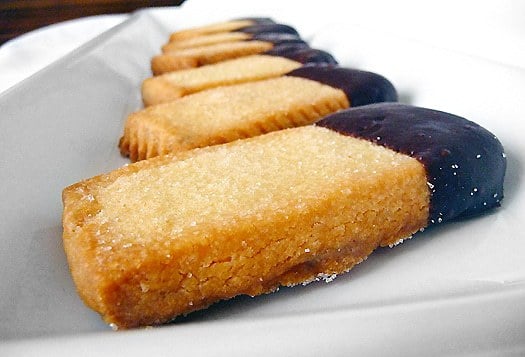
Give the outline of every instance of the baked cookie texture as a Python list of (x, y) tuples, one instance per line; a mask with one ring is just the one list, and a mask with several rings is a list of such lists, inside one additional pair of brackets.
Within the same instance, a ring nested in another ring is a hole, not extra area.
[(262, 24), (252, 25), (247, 27), (241, 28), (236, 31), (222, 32), (200, 35), (179, 39), (174, 39), (170, 38), (170, 41), (161, 48), (164, 53), (183, 48), (189, 48), (215, 44), (219, 43), (263, 39), (270, 37), (275, 37), (276, 34), (285, 35), (281, 38), (300, 39), (298, 32), (290, 26), (284, 24), (268, 23), (264, 23)]
[[(195, 29), (182, 31), (172, 34), (170, 42), (162, 47), (163, 53), (152, 58), (151, 63), (151, 68), (154, 75), (158, 75), (179, 70), (198, 67), (244, 56), (265, 53), (277, 50), (282, 47), (308, 47), (305, 41), (301, 39), (296, 30), (288, 25), (265, 22), (267, 20), (259, 19), (259, 23), (239, 28), (234, 31), (225, 31), (205, 32), (194, 33)], [(219, 25), (224, 26), (224, 24), (210, 25), (214, 28)], [(188, 37), (187, 31), (195, 34)], [(227, 24), (235, 24), (236, 20)]]
[(277, 50), (282, 46), (286, 47), (290, 45), (299, 45), (303, 47), (307, 47), (306, 43), (294, 36), (290, 38), (286, 35), (273, 34), (266, 36), (260, 36), (261, 39), (255, 40), (218, 43), (204, 46), (174, 50), (153, 57), (151, 61), (151, 68), (154, 75), (158, 75), (183, 69), (194, 68), (227, 60), (255, 54), (263, 54), (273, 50)]
[[(366, 98), (371, 102), (397, 100), (396, 91), (390, 82), (383, 77), (373, 73), (330, 66), (326, 67), (309, 66), (298, 72), (294, 70), (281, 77), (216, 88), (189, 95), (175, 101), (150, 107), (132, 114), (127, 119), (119, 146), (122, 153), (134, 161), (150, 158), (159, 155), (229, 142), (287, 128), (311, 124), (326, 115), (348, 107), (356, 101), (362, 105)], [(307, 78), (309, 75), (317, 80)]]
[[(163, 156), (129, 165), (113, 172), (77, 183), (63, 190), (64, 244), (72, 275), (80, 295), (88, 306), (100, 313), (105, 321), (119, 328), (128, 328), (167, 322), (179, 315), (207, 307), (214, 302), (241, 294), (256, 295), (273, 291), (281, 285), (290, 286), (346, 272), (364, 259), (378, 246), (394, 245), (432, 223), (435, 217), (442, 217), (443, 221), (467, 214), (476, 214), (500, 203), (505, 163), (502, 145), (486, 130), (464, 119), (440, 112), (394, 104), (379, 104), (371, 107), (352, 108), (332, 115), (313, 125), (283, 130), (240, 141)], [(438, 161), (448, 165), (448, 156), (464, 172), (460, 175), (445, 175), (455, 187), (463, 187), (461, 195), (451, 195), (446, 205), (439, 203), (448, 192), (445, 185), (441, 185), (432, 168)], [(428, 138), (436, 132), (445, 133), (436, 139)], [(413, 122), (418, 129), (405, 130)], [(414, 145), (422, 150), (414, 150), (404, 145)], [(374, 136), (376, 128), (382, 135)]]
[(266, 80), (216, 88), (186, 96), (175, 101), (150, 107), (130, 115), (125, 123), (124, 134), (120, 142), (120, 151), (133, 161), (145, 159), (164, 154), (224, 143), (290, 127), (310, 124), (326, 115), (349, 106), (348, 99), (341, 90), (306, 79), (287, 76)]
[(166, 53), (159, 55), (153, 57), (151, 61), (151, 69), (153, 74), (157, 75), (178, 70), (198, 67), (223, 61), (244, 56), (262, 53), (275, 47), (270, 41), (249, 41), (226, 43), (221, 43), (200, 47), (184, 49), (174, 52)]
[(200, 67), (166, 73), (144, 80), (141, 89), (144, 105), (147, 106), (170, 102), (183, 96), (211, 88), (227, 85), (236, 84), (281, 76), (306, 64), (334, 64), (336, 60), (324, 51), (295, 47), (293, 50), (290, 46), (284, 56), (256, 55), (246, 56)]
[(284, 24), (276, 24), (267, 19), (260, 19), (258, 24), (244, 27), (235, 32), (220, 32), (204, 35), (197, 35), (186, 38), (172, 40), (163, 47), (164, 54), (152, 58), (152, 70), (155, 76), (144, 81), (142, 88), (143, 101), (146, 106), (169, 102), (182, 96), (213, 87), (241, 83), (280, 76), (300, 66), (314, 64), (337, 65), (337, 61), (327, 52), (309, 47), (300, 37), (296, 30)]
[[(353, 140), (326, 129), (309, 126), (188, 153), (182, 157), (170, 156), (149, 160), (68, 188), (64, 194), (64, 241), (72, 272), (80, 294), (89, 306), (101, 313), (106, 321), (123, 328), (166, 322), (179, 314), (203, 308), (216, 301), (242, 294), (255, 295), (272, 291), (280, 285), (293, 285), (314, 279), (320, 274), (333, 275), (347, 270), (362, 260), (379, 244), (387, 244), (410, 235), (426, 223), (428, 198), (424, 169), (417, 161), (359, 140)], [(385, 192), (385, 188), (394, 186), (396, 190)], [(377, 207), (386, 207), (377, 213)]]
[(253, 17), (251, 18), (236, 19), (228, 21), (219, 22), (191, 28), (180, 30), (172, 33), (169, 38), (170, 42), (182, 40), (200, 36), (237, 31), (251, 27), (261, 25), (276, 24), (271, 18), (257, 18)]
[(159, 76), (149, 78), (144, 81), (142, 85), (142, 94), (144, 105), (147, 106), (169, 102), (189, 94), (216, 87), (254, 81), (276, 77), (283, 75), (303, 65), (299, 62), (280, 57), (263, 55), (253, 55), (239, 58), (201, 67), (167, 73)]
[(213, 34), (191, 37), (174, 41), (171, 41), (162, 46), (162, 52), (167, 52), (174, 51), (182, 49), (198, 47), (216, 44), (220, 43), (233, 42), (243, 41), (252, 39), (252, 36), (249, 34), (241, 32), (221, 32)]

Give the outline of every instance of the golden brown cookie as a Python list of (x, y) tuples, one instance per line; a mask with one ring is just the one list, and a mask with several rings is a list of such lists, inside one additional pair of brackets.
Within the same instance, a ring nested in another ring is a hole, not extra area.
[(151, 68), (154, 75), (157, 75), (178, 70), (198, 67), (244, 56), (262, 53), (270, 50), (274, 47), (271, 42), (263, 41), (241, 41), (229, 43), (219, 43), (206, 46), (183, 49), (174, 52), (170, 52), (159, 55), (153, 57), (151, 63)]
[(428, 209), (428, 191), (424, 168), (415, 160), (361, 140), (349, 138), (327, 129), (309, 126), (277, 132), (232, 143), (144, 161), (72, 186), (64, 190), (64, 244), (75, 283), (86, 304), (101, 314), (106, 322), (124, 328), (167, 322), (177, 315), (204, 308), (216, 301), (241, 294), (256, 295), (269, 292), (281, 285), (293, 285), (344, 272), (363, 260), (375, 247), (405, 238), (426, 224)]
[(152, 58), (151, 67), (153, 74), (156, 75), (188, 68), (198, 67), (244, 56), (256, 54), (271, 53), (278, 51), (282, 48), (288, 48), (291, 46), (308, 48), (307, 44), (296, 35), (273, 33), (264, 33), (258, 35), (247, 41), (242, 41), (222, 42), (206, 45), (194, 47), (176, 49), (172, 49)]
[(272, 291), (282, 285), (289, 286), (323, 278), (330, 280), (361, 262), (378, 246), (395, 245), (428, 225), (479, 213), (498, 205), (503, 195), (505, 156), (498, 140), (490, 133), (472, 122), (446, 113), (396, 104), (379, 104), (346, 110), (327, 117), (315, 125), (284, 130), (236, 142), (164, 156), (140, 162), (68, 187), (64, 191), (64, 244), (72, 275), (79, 293), (88, 306), (100, 313), (106, 322), (125, 328), (163, 323), (181, 314), (204, 308), (219, 300), (245, 294), (253, 296)]
[(397, 97), (392, 84), (382, 77), (374, 73), (329, 66), (305, 66), (289, 72), (286, 76), (253, 82), (215, 88), (189, 95), (175, 101), (150, 107), (130, 115), (125, 123), (124, 134), (120, 142), (120, 151), (135, 161), (153, 157), (159, 155), (228, 142), (286, 128), (311, 124), (326, 115), (348, 107), (384, 101), (395, 101)]
[(220, 33), (225, 33), (230, 32), (251, 26), (259, 24), (269, 23), (273, 23), (273, 21), (266, 19), (246, 18), (248, 19), (241, 19), (222, 22), (215, 23), (187, 29), (180, 30), (175, 32), (170, 35), (170, 42), (189, 39), (194, 37), (203, 36)]
[(252, 39), (253, 36), (249, 34), (240, 32), (221, 32), (217, 33), (208, 35), (197, 36), (170, 42), (162, 46), (162, 52), (166, 52), (175, 51), (182, 49), (205, 46), (215, 44), (221, 43), (243, 41)]
[(283, 24), (277, 24), (272, 22), (268, 22), (263, 19), (259, 19), (258, 23), (252, 25), (239, 28), (234, 31), (223, 32), (223, 31), (197, 35), (189, 37), (176, 39), (172, 39), (162, 47), (163, 52), (175, 51), (184, 48), (189, 48), (215, 44), (219, 43), (240, 41), (253, 40), (260, 40), (265, 38), (278, 36), (282, 37), (300, 39), (298, 32), (293, 27)]
[(233, 32), (225, 32), (221, 31), (206, 33), (189, 37), (185, 36), (171, 41), (162, 47), (163, 54), (153, 57), (151, 64), (153, 75), (189, 68), (197, 67), (243, 56), (264, 53), (284, 46), (297, 45), (307, 47), (306, 43), (302, 40), (295, 29), (285, 24), (268, 23), (266, 19), (253, 19), (258, 23), (240, 28)]
[[(147, 106), (169, 102), (189, 94), (216, 87), (253, 81), (280, 76), (300, 67), (303, 63), (296, 61), (317, 61), (321, 63), (331, 61), (331, 56), (289, 56), (293, 59), (278, 56), (260, 55), (252, 55), (195, 68), (167, 73), (146, 79), (142, 85), (142, 94), (144, 105)], [(309, 54), (318, 54), (323, 51), (308, 49)], [(296, 51), (292, 54), (303, 53)]]
[(275, 77), (285, 74), (301, 66), (301, 63), (281, 57), (264, 55), (253, 55), (239, 58), (201, 67), (167, 73), (162, 75), (146, 79), (142, 85), (142, 93), (144, 105), (148, 106), (172, 101), (186, 95), (215, 87), (253, 81)]
[(348, 107), (349, 103), (343, 91), (315, 81), (288, 76), (266, 80), (216, 88), (186, 96), (175, 101), (150, 107), (129, 116), (125, 124), (124, 135), (120, 143), (121, 152), (130, 157), (132, 161), (141, 160), (163, 154), (223, 143), (250, 137), (285, 128), (310, 124), (325, 115)]

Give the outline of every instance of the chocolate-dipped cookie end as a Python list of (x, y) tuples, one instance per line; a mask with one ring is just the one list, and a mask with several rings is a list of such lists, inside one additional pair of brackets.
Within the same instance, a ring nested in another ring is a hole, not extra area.
[(266, 52), (266, 54), (276, 56), (287, 58), (299, 62), (303, 64), (314, 65), (324, 64), (329, 65), (337, 65), (337, 62), (332, 55), (324, 51), (312, 48), (302, 43), (287, 43), (278, 45)]
[(343, 90), (350, 102), (351, 107), (361, 106), (374, 103), (385, 102), (395, 102), (398, 98), (396, 90), (390, 81), (384, 77), (375, 73), (347, 68), (330, 65), (324, 66), (307, 66), (299, 68), (287, 74), (288, 75), (314, 80), (327, 85)]
[(476, 123), (455, 115), (439, 111), (396, 103), (381, 103), (347, 110), (331, 115), (315, 124), (334, 130), (342, 134), (360, 138), (370, 141), (415, 158), (424, 165), (427, 173), (428, 185), (431, 194), (429, 224), (439, 223), (456, 218), (477, 215), (491, 208), (499, 206), (503, 196), (503, 185), (506, 168), (506, 158), (502, 144), (494, 135)]

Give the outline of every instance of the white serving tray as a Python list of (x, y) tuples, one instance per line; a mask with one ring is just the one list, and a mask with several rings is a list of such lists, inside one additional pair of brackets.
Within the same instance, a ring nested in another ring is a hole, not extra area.
[[(440, 41), (426, 40), (423, 32), (409, 36), (405, 28), (391, 30), (395, 21), (374, 23), (363, 7), (353, 16), (307, 5), (300, 11), (273, 0), (250, 5), (231, 0), (215, 4), (189, 0), (183, 7), (140, 11), (131, 18), (2, 94), (0, 98), (0, 305), (0, 355), (90, 355), (101, 352), (132, 355), (177, 353), (199, 355), (348, 355), (351, 350), (362, 355), (381, 355), (386, 351), (393, 355), (471, 354), (500, 355), (525, 353), (525, 238), (524, 229), (525, 191), (522, 185), (525, 159), (524, 119), (525, 68), (515, 64), (518, 59), (504, 52), (485, 56), (486, 49), (462, 48), (457, 41), (446, 47), (446, 36), (457, 37), (446, 31)], [(80, 301), (70, 277), (61, 241), (61, 190), (70, 183), (111, 170), (128, 162), (118, 154), (117, 144), (126, 115), (141, 107), (139, 88), (142, 80), (150, 75), (149, 62), (172, 30), (240, 16), (268, 16), (296, 27), (313, 46), (329, 51), (344, 65), (374, 71), (388, 77), (398, 89), (402, 101), (458, 114), (480, 123), (499, 137), (506, 149), (508, 165), (503, 206), (483, 216), (445, 225), (425, 232), (399, 246), (377, 250), (368, 260), (329, 284), (319, 282), (303, 287), (285, 288), (276, 293), (255, 298), (240, 297), (211, 307), (172, 324), (159, 328), (114, 332)]]

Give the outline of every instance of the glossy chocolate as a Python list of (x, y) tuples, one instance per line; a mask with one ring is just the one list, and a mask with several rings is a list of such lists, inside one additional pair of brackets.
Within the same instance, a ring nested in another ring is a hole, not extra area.
[(393, 85), (385, 78), (375, 73), (329, 65), (324, 66), (304, 66), (288, 73), (287, 76), (294, 76), (314, 80), (321, 83), (343, 90), (350, 102), (351, 107), (359, 106), (381, 102), (397, 101), (397, 93)]
[(382, 103), (343, 111), (328, 116), (315, 124), (319, 126), (329, 128), (345, 135), (362, 138), (415, 158), (426, 167), (428, 184), (431, 194), (429, 224), (440, 223), (451, 219), (478, 214), (490, 208), (498, 206), (503, 196), (503, 183), (506, 167), (506, 159), (502, 145), (494, 135), (480, 126), (463, 118), (443, 112), (395, 103)]
[(292, 27), (284, 24), (270, 23), (264, 23), (264, 22), (249, 26), (236, 30), (237, 32), (241, 32), (255, 35), (265, 33), (275, 33), (295, 35), (295, 36), (299, 37), (298, 32)]
[(257, 40), (269, 42), (273, 43), (275, 46), (286, 45), (307, 46), (306, 42), (296, 35), (292, 34), (280, 33), (259, 33), (254, 35), (250, 40)]
[(257, 24), (274, 24), (275, 22), (273, 19), (264, 17), (244, 17), (240, 18), (233, 19), (235, 20), (247, 20), (252, 21), (254, 25)]
[(305, 64), (328, 64), (337, 65), (337, 62), (332, 55), (324, 51), (316, 49), (313, 49), (308, 46), (300, 44), (281, 44), (283, 45), (276, 46), (271, 50), (266, 52), (266, 54), (283, 57)]

